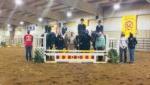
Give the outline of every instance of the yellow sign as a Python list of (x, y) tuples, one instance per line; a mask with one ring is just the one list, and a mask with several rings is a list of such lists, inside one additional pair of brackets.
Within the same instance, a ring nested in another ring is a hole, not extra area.
[(122, 32), (125, 33), (125, 36), (128, 37), (130, 33), (134, 34), (134, 36), (137, 32), (137, 16), (135, 15), (131, 15), (129, 16), (123, 16), (122, 19)]
[(76, 22), (72, 21), (68, 22), (65, 24), (69, 27), (76, 26)]
[(89, 21), (90, 20), (86, 19), (85, 18), (84, 23), (86, 26), (89, 26)]

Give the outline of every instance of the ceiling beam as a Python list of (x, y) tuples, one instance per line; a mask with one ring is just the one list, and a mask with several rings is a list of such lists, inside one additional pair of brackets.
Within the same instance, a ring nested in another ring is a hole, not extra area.
[(12, 22), (10, 23), (4, 22), (9, 18), (7, 17), (0, 17), (0, 21), (1, 19), (0, 23), (4, 25), (11, 24), (12, 25), (16, 25), (17, 27), (18, 23), (16, 19), (12, 19)]
[(68, 6), (71, 7), (75, 8), (79, 10), (81, 10), (88, 13), (93, 15), (97, 15), (97, 10), (96, 6), (93, 5), (85, 1), (81, 0), (62, 0), (61, 3), (63, 3), (63, 4)]
[[(47, 7), (44, 5), (43, 7), (42, 5), (40, 6), (44, 8), (40, 9), (41, 10), (37, 9), (38, 8), (31, 5), (29, 6), (25, 6), (19, 11), (23, 11), (25, 8), (25, 11), (30, 12), (38, 16), (35, 17), (41, 17), (41, 16), (45, 9), (42, 9)], [(54, 20), (62, 20), (63, 18), (62, 14), (58, 13), (60, 12), (51, 11), (52, 8), (49, 8), (48, 13), (44, 16), (42, 17), (46, 17)], [(39, 0), (39, 2), (44, 3), (42, 2)], [(48, 3), (47, 2), (47, 4), (48, 4)]]

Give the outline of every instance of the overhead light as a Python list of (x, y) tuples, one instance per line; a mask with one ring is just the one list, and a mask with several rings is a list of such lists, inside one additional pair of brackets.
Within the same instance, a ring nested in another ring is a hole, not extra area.
[(20, 25), (24, 25), (24, 22), (22, 21), (21, 20)]
[(67, 14), (66, 14), (68, 18), (72, 17), (72, 12), (71, 11), (67, 11)]
[(10, 27), (12, 25), (8, 24), (7, 23), (7, 27)]
[(121, 9), (120, 8), (120, 4), (118, 2), (116, 5), (115, 3), (113, 7), (114, 9), (115, 10)]
[(15, 4), (18, 6), (21, 6), (23, 4), (23, 0), (15, 0)]
[(150, 0), (145, 0), (149, 3), (150, 3)]
[(41, 22), (43, 21), (43, 18), (39, 17), (41, 18), (38, 18), (38, 21)]

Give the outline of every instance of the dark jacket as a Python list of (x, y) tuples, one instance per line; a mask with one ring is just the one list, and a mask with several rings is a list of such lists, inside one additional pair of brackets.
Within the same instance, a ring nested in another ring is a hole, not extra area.
[(62, 36), (58, 35), (56, 39), (55, 45), (56, 47), (56, 49), (61, 50), (63, 50), (65, 46), (65, 44), (64, 40)]
[(67, 29), (67, 27), (63, 27), (62, 30), (62, 34), (64, 35), (66, 33)]
[(96, 30), (96, 32), (103, 32), (103, 26), (102, 25), (98, 26), (100, 25), (97, 25)]
[(55, 43), (56, 37), (55, 33), (51, 33), (53, 32), (49, 33), (46, 35), (46, 47), (49, 48), (49, 46), (51, 50), (52, 48)]
[(79, 50), (90, 50), (90, 43), (91, 37), (87, 34), (81, 34), (83, 35), (79, 35)]
[(80, 40), (79, 39), (79, 35), (77, 35), (74, 41), (75, 47), (78, 51), (79, 49), (79, 44)]
[(84, 24), (79, 24), (78, 27), (78, 33), (79, 35), (85, 32), (86, 30), (86, 25)]
[(45, 33), (51, 32), (51, 26), (46, 25), (45, 28)]
[(132, 37), (129, 37), (128, 40), (128, 45), (129, 49), (135, 49), (137, 42), (136, 38)]

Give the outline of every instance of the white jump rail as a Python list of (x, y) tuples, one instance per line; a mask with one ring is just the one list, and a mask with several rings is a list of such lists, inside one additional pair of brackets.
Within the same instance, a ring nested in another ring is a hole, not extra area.
[[(50, 62), (54, 63), (58, 63), (60, 62), (67, 63), (107, 63), (108, 60), (107, 53), (106, 51), (97, 51), (89, 50), (91, 51), (87, 50), (89, 51), (79, 50), (47, 50), (45, 53), (45, 55), (46, 58), (45, 58), (44, 58), (46, 63), (52, 63)], [(51, 58), (51, 61), (47, 62), (47, 57), (52, 57)]]

